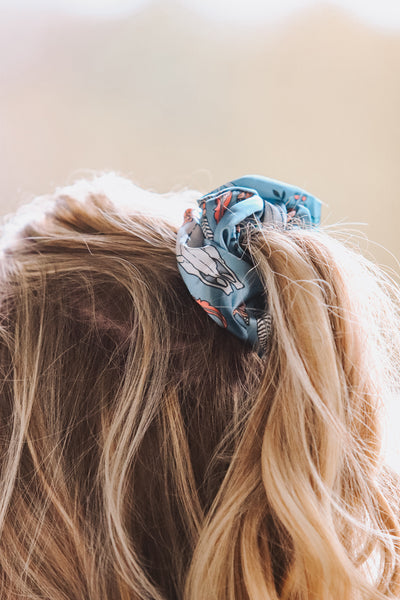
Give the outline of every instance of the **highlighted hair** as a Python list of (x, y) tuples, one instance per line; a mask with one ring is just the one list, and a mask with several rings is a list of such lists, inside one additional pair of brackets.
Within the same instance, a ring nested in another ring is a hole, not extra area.
[[(32, 205), (22, 220), (23, 210), (4, 226), (0, 278), (0, 596), (5, 599), (98, 600), (380, 600), (400, 597), (400, 479), (382, 463), (380, 423), (381, 404), (400, 389), (400, 289), (374, 266), (323, 231), (300, 229), (251, 231), (245, 242), (267, 290), (273, 328), (270, 352), (265, 359), (217, 325), (189, 294), (179, 274), (175, 254), (176, 227), (159, 215), (165, 213), (164, 198), (146, 196), (162, 207), (157, 218), (136, 207), (135, 198), (144, 193), (125, 181), (108, 175), (91, 183), (80, 182)], [(121, 201), (121, 190), (129, 191), (132, 206)]]

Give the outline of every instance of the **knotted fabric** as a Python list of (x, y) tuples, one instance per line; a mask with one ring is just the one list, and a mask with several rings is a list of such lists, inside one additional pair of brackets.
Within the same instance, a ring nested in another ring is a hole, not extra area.
[(268, 310), (267, 293), (247, 252), (241, 245), (241, 236), (245, 229), (251, 227), (259, 228), (266, 223), (285, 229), (289, 221), (293, 221), (293, 226), (310, 227), (320, 223), (321, 201), (300, 188), (262, 176), (248, 175), (223, 185), (198, 200), (199, 209), (189, 209), (185, 212), (184, 223), (178, 231), (176, 250), (179, 271), (191, 295), (216, 323), (250, 344), (262, 355), (268, 350), (272, 327), (272, 320)]

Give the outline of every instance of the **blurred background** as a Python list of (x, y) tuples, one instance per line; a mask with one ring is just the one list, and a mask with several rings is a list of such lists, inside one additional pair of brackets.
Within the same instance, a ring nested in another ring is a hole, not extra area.
[[(299, 185), (322, 199), (324, 224), (339, 223), (360, 232), (363, 252), (398, 275), (400, 196), (398, 180), (400, 156), (400, 0), (244, 0), (0, 0), (0, 213), (4, 215), (34, 197), (93, 172), (115, 170), (143, 187), (162, 192), (188, 187), (206, 192), (229, 180), (252, 172)], [(392, 462), (400, 469), (396, 427), (392, 426), (386, 435)], [(390, 422), (399, 423), (399, 407), (389, 408), (398, 417)]]

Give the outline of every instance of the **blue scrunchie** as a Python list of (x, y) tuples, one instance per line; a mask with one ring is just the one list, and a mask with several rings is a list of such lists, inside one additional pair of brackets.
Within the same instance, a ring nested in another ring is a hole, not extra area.
[(249, 175), (225, 184), (198, 200), (200, 211), (187, 209), (182, 227), (178, 230), (176, 251), (179, 271), (191, 295), (218, 325), (227, 329), (239, 338), (248, 342), (262, 354), (267, 350), (272, 327), (265, 291), (254, 266), (240, 243), (240, 235), (247, 224), (258, 227), (263, 223), (275, 224), (284, 228), (291, 219), (295, 218), (295, 223), (306, 227), (316, 225), (320, 223), (321, 201), (298, 187), (261, 176)]

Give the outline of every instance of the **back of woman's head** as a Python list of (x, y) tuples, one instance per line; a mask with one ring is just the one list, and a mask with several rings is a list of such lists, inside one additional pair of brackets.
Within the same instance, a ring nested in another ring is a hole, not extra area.
[[(269, 350), (264, 357), (212, 321), (190, 295), (178, 271), (175, 250), (177, 228), (157, 211), (147, 212), (146, 203), (157, 203), (165, 214), (177, 198), (156, 198), (110, 175), (90, 183), (80, 182), (30, 206), (23, 219), (18, 216), (4, 226), (0, 297), (1, 434), (0, 439), (0, 553), (1, 597), (61, 600), (104, 599), (205, 600), (356, 600), (400, 597), (399, 485), (382, 463), (379, 415), (382, 402), (399, 389), (399, 291), (377, 269), (330, 236), (314, 229), (266, 227), (248, 232), (245, 243), (267, 292), (273, 328)], [(121, 189), (131, 195), (131, 205), (121, 198)]]

